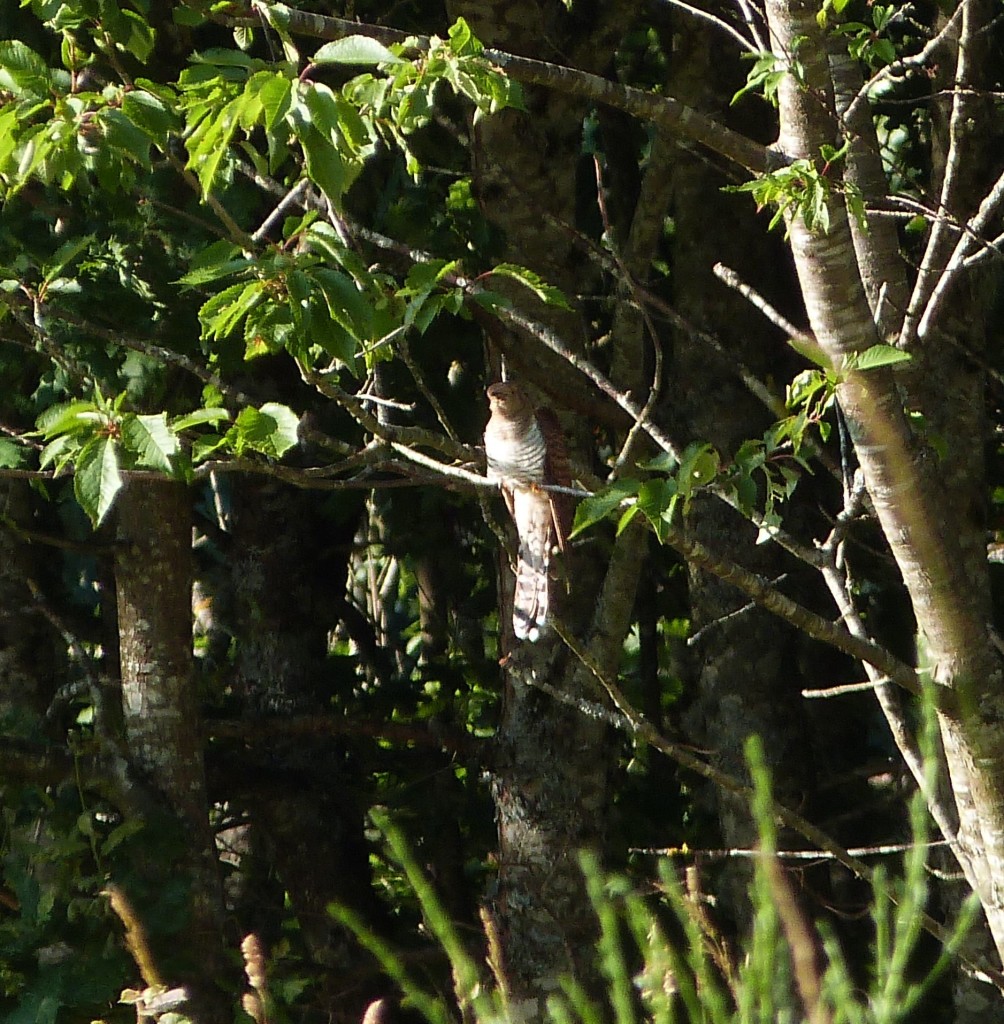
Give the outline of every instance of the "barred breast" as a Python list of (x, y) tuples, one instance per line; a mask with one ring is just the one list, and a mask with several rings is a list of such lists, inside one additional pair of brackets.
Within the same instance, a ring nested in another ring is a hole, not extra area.
[(493, 430), (491, 421), (486, 432), (486, 449), (489, 475), (496, 478), (526, 484), (545, 482), (546, 447), (544, 437), (536, 420), (532, 418), (526, 427), (518, 432), (507, 429)]

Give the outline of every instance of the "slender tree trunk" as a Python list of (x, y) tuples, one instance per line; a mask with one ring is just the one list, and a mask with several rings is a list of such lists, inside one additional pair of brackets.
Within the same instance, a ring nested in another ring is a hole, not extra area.
[[(134, 478), (128, 481), (118, 499), (118, 534), (115, 560), (124, 727), (131, 760), (140, 773), (162, 794), (187, 838), (187, 854), (184, 865), (192, 880), (189, 926), (185, 938), (189, 945), (191, 980), (199, 1022), (225, 1019), (216, 976), (221, 966), (222, 901), (214, 834), (210, 828), (198, 712), (194, 691), (192, 644), (192, 572), (190, 498), (186, 486), (169, 480)], [(158, 863), (152, 855), (150, 871)]]
[[(980, 896), (999, 952), (1004, 955), (1004, 901), (997, 880), (1004, 876), (1004, 708), (1000, 703), (1001, 667), (988, 632), (988, 588), (985, 567), (974, 578), (963, 557), (965, 524), (958, 520), (945, 496), (946, 482), (931, 457), (911, 431), (892, 372), (878, 369), (847, 373), (839, 394), (877, 515), (909, 592), (932, 676), (957, 702), (957, 709), (942, 716), (942, 729), (960, 821), (959, 858), (968, 880)], [(826, 235), (811, 232), (798, 214), (787, 224), (801, 288), (815, 338), (835, 363), (880, 341), (857, 266), (847, 213), (838, 195), (829, 202), (830, 228)], [(780, 150), (791, 158), (819, 159), (820, 146), (836, 142), (831, 83), (814, 4), (772, 0), (766, 4), (774, 51), (783, 58), (794, 51), (797, 36), (806, 39), (798, 49), (805, 84), (787, 75), (780, 86)]]
[[(573, 973), (588, 983), (595, 975), (593, 944), (595, 922), (576, 857), (581, 847), (603, 848), (611, 818), (610, 778), (619, 746), (606, 727), (542, 693), (537, 685), (552, 686), (565, 695), (596, 699), (595, 683), (555, 635), (514, 648), (507, 619), (511, 613), (506, 558), (501, 559), (500, 609), (505, 687), (492, 782), (499, 832), (498, 894), (493, 905), (507, 987), (519, 1015), (529, 1021), (540, 1020), (562, 974)], [(580, 153), (584, 108), (578, 100), (547, 91), (528, 90), (529, 116), (513, 110), (480, 122), (476, 129), (477, 192), (487, 215), (506, 231), (507, 258), (531, 268), (572, 296), (591, 291), (596, 272), (568, 229), (577, 226), (583, 197), (593, 197), (592, 168)], [(566, 59), (578, 67), (603, 72), (636, 4), (599, 8), (594, 19), (576, 21), (560, 2), (453, 0), (451, 16), (464, 15), (484, 42), (545, 59)], [(587, 641), (607, 671), (615, 675), (647, 539), (640, 531), (626, 531), (609, 562), (597, 544), (570, 553), (563, 562), (569, 591), (561, 593), (558, 613), (569, 630)], [(507, 338), (505, 350), (510, 372), (556, 399), (559, 413), (575, 407), (576, 396), (589, 396), (581, 378), (566, 364), (524, 338)], [(583, 316), (542, 306), (532, 311), (577, 351), (584, 350), (587, 333)], [(563, 423), (573, 458), (589, 465), (594, 450), (593, 423), (566, 416)]]
[[(328, 735), (283, 735), (282, 721), (296, 715), (323, 715), (335, 686), (327, 660), (329, 630), (334, 626), (354, 527), (352, 520), (335, 528), (313, 494), (272, 481), (241, 480), (234, 486), (231, 522), (232, 557), (228, 581), (236, 645), (235, 670), (245, 718), (252, 722), (276, 721), (275, 736), (258, 740), (250, 756), (235, 749), (222, 757), (223, 764), (250, 817), (258, 845), (270, 852), (269, 875), (279, 875), (279, 896), (286, 893), (297, 916), (306, 945), (314, 960), (347, 978), (359, 966), (354, 949), (347, 950), (326, 907), (336, 901), (372, 920), (381, 920), (381, 909), (371, 887), (368, 846), (363, 833), (366, 808), (351, 753)], [(277, 904), (271, 913), (263, 907), (240, 908), (266, 919), (265, 939), (278, 940), (283, 908)]]

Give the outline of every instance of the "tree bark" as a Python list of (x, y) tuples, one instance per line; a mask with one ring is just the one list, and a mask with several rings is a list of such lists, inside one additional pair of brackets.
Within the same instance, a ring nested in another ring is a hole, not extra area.
[[(509, 566), (503, 556), (500, 588), (505, 686), (492, 779), (499, 834), (498, 894), (493, 905), (508, 989), (516, 1014), (529, 1021), (544, 1019), (547, 1000), (562, 974), (573, 973), (587, 984), (596, 977), (592, 942), (596, 926), (578, 863), (580, 848), (603, 849), (611, 819), (609, 782), (619, 746), (606, 727), (541, 693), (536, 684), (550, 685), (567, 694), (596, 697), (592, 682), (556, 636), (512, 647), (507, 598)], [(550, 91), (527, 89), (528, 115), (514, 110), (478, 123), (476, 187), (485, 213), (506, 231), (507, 258), (533, 269), (571, 296), (591, 291), (597, 273), (573, 235), (584, 205), (595, 211), (592, 167), (581, 156), (581, 135), (585, 109), (579, 100)], [(450, 5), (451, 16), (464, 15), (483, 41), (536, 57), (560, 57), (586, 70), (603, 71), (636, 5), (589, 9), (579, 20), (557, 2), (458, 0)], [(608, 570), (605, 553), (595, 544), (564, 557), (560, 614), (566, 628), (593, 644), (601, 662), (615, 673), (639, 572), (619, 578), (615, 563), (639, 565), (648, 538), (631, 530), (621, 538)], [(573, 460), (589, 465), (594, 451), (593, 423), (567, 415), (568, 396), (589, 391), (569, 365), (523, 338), (505, 341), (509, 370), (552, 400), (564, 426)], [(587, 334), (584, 315), (541, 306), (531, 311), (576, 351), (584, 350)], [(603, 616), (593, 613), (605, 579), (617, 596), (601, 602)]]
[[(192, 641), (192, 571), (190, 500), (186, 486), (170, 480), (136, 477), (129, 479), (118, 498), (118, 531), (115, 564), (124, 727), (130, 758), (136, 769), (161, 793), (186, 837), (187, 854), (184, 869), (191, 876), (190, 919), (185, 938), (189, 948), (188, 978), (194, 990), (196, 1019), (209, 1022), (226, 1018), (217, 986), (222, 954), (222, 900), (214, 835), (210, 827), (198, 710), (194, 692)], [(147, 871), (164, 871), (153, 856)]]
[[(941, 716), (942, 728), (960, 820), (959, 855), (968, 880), (980, 897), (1000, 955), (1004, 953), (1004, 897), (998, 881), (1004, 873), (1004, 707), (1000, 701), (1001, 665), (988, 633), (988, 588), (985, 568), (975, 576), (966, 570), (959, 522), (945, 498), (946, 481), (909, 426), (893, 374), (885, 369), (847, 372), (839, 393), (866, 483), (882, 527), (909, 592), (933, 681), (958, 693), (962, 712), (956, 717)], [(836, 365), (880, 341), (858, 270), (847, 213), (838, 195), (829, 201), (830, 225), (828, 234), (812, 233), (798, 214), (787, 224), (803, 296), (815, 338)], [(781, 84), (779, 149), (791, 158), (819, 159), (821, 145), (836, 142), (831, 82), (814, 4), (769, 0), (767, 10), (774, 50), (782, 60), (795, 51), (795, 39), (805, 37), (798, 50), (804, 84), (787, 75)]]

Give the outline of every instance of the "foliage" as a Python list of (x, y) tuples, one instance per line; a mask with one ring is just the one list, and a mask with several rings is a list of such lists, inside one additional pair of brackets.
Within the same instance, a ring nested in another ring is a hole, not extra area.
[[(684, 887), (677, 864), (665, 858), (657, 863), (656, 901), (641, 895), (648, 883), (603, 871), (596, 853), (583, 851), (580, 862), (599, 929), (595, 952), (603, 983), (602, 999), (591, 993), (576, 978), (562, 978), (561, 991), (549, 999), (545, 1019), (553, 1024), (653, 1021), (765, 1022), (824, 1020), (839, 1024), (890, 1024), (911, 1019), (959, 949), (979, 910), (971, 897), (934, 962), (915, 972), (928, 897), (929, 825), (922, 795), (916, 792), (910, 802), (911, 840), (897, 873), (882, 864), (875, 871), (869, 912), (874, 936), (866, 990), (862, 991), (835, 933), (824, 921), (813, 926), (806, 918), (779, 858), (770, 779), (759, 738), (751, 736), (746, 748), (753, 782), (751, 803), (759, 834), (751, 889), (753, 930), (737, 949), (730, 950), (697, 890)], [(457, 1003), (483, 1024), (510, 1019), (505, 990), (482, 979), (430, 883), (420, 871), (399, 828), (382, 812), (374, 818), (418, 897), (428, 929), (451, 960)], [(360, 937), (405, 994), (407, 1003), (432, 1024), (442, 1024), (451, 1019), (453, 1002), (424, 989), (397, 956), (355, 915), (336, 905), (331, 911)], [(926, 746), (934, 742), (933, 711), (928, 708)], [(933, 779), (934, 761), (928, 760), (928, 777)]]
[(867, 226), (863, 197), (855, 184), (846, 182), (835, 183), (834, 178), (839, 162), (846, 156), (850, 143), (848, 139), (841, 147), (823, 146), (820, 152), (820, 166), (814, 160), (803, 158), (794, 160), (782, 168), (768, 172), (739, 186), (729, 187), (727, 191), (748, 192), (753, 196), (759, 211), (771, 205), (777, 207), (768, 226), (772, 229), (793, 216), (800, 216), (808, 229), (815, 234), (828, 234), (830, 227), (830, 204), (834, 192), (842, 194), (847, 204), (848, 212), (863, 226)]
[[(809, 467), (832, 444), (836, 401), (844, 384), (876, 381), (910, 354), (883, 343), (836, 361), (791, 338), (813, 367), (790, 370), (783, 345), (758, 367), (787, 402), (725, 445), (682, 423), (635, 462), (615, 458), (622, 426), (587, 385), (567, 399), (541, 354), (546, 344), (597, 383), (643, 353), (620, 351), (623, 309), (642, 305), (665, 395), (635, 418), (639, 438), (685, 392), (690, 406), (710, 401), (703, 379), (674, 381), (664, 322), (649, 315), (685, 278), (681, 251), (649, 253), (666, 272), (648, 297), (617, 246), (634, 208), (663, 226), (655, 247), (672, 248), (685, 189), (671, 212), (644, 206), (638, 179), (659, 162), (660, 127), (620, 124), (606, 102), (644, 84), (655, 100), (675, 72), (673, 40), (656, 18), (627, 26), (605, 100), (570, 118), (569, 143), (460, 18), (443, 37), (424, 33), (441, 15), (422, 2), (394, 8), (412, 35), (322, 37), (313, 14), (275, 3), (158, 5), (26, 0), (0, 55), (0, 472), (5, 561), (0, 710), (3, 726), (0, 922), (0, 992), (15, 1024), (133, 1019), (136, 1004), (170, 996), (129, 958), (108, 894), (116, 884), (131, 890), (171, 981), (185, 973), (192, 895), (178, 864), (192, 851), (153, 783), (125, 763), (114, 564), (136, 553), (113, 541), (116, 501), (124, 481), (170, 477), (191, 486), (199, 663), (194, 675), (213, 826), (237, 837), (227, 855), (227, 926), (265, 932), (274, 1020), (328, 1020), (363, 992), (404, 991), (415, 1010), (442, 1024), (460, 1008), (485, 1024), (509, 1015), (504, 970), (490, 983), (460, 936), (476, 933), (472, 911), (497, 865), (491, 799), (525, 812), (537, 793), (506, 784), (517, 753), (495, 741), (499, 724), (553, 713), (551, 705), (515, 706), (499, 677), (521, 666), (506, 650), (497, 574), (508, 569), (476, 471), (486, 385), (505, 355), (554, 400), (576, 431), (578, 467), (613, 481), (578, 505), (573, 552), (582, 581), (602, 576), (612, 540), (638, 519), (662, 542), (638, 556), (643, 595), (624, 597), (624, 635), (612, 636), (610, 661), (656, 721), (694, 680), (689, 598), (669, 542), (703, 497), (723, 498), (771, 539), (808, 489), (801, 511), (837, 515)], [(791, 895), (769, 852), (775, 842), (764, 773), (754, 767), (762, 847), (752, 890), (755, 929), (737, 955), (667, 861), (655, 880), (604, 874), (588, 853), (582, 867), (596, 916), (601, 1002), (587, 979), (568, 979), (548, 1008), (551, 1022), (797, 1019), (806, 1002), (786, 912)], [(965, 931), (961, 921), (933, 969), (911, 974), (927, 892), (923, 856), (926, 822), (913, 802), (914, 839), (901, 876), (876, 872), (870, 913), (875, 949), (864, 996), (851, 958), (824, 923), (807, 927), (826, 953), (815, 979), (832, 1020), (895, 1021), (919, 1004)], [(512, 144), (537, 144), (555, 164), (573, 151), (576, 222), (559, 225), (567, 259), (525, 248), (485, 215), (499, 189), (521, 197), (535, 186), (478, 163), (486, 117), (513, 118)], [(864, 199), (848, 174), (846, 141), (733, 188), (825, 238), (840, 203), (864, 225)], [(691, 784), (665, 775), (632, 745), (605, 738), (601, 756), (634, 777), (606, 802), (653, 844), (660, 835), (710, 835)], [(886, 68), (902, 50), (903, 13), (877, 4), (855, 21), (843, 0), (826, 0), (820, 14), (864, 72)], [(892, 185), (921, 197), (933, 115), (890, 104), (879, 120)], [(849, 556), (862, 576), (847, 583), (878, 624), (902, 591), (869, 537)], [(757, 52), (741, 96), (760, 90), (771, 105), (804, 84), (799, 38), (785, 57)], [(214, 984), (235, 1005), (243, 988), (235, 949)], [(584, 90), (591, 77), (541, 64), (533, 72)], [(329, 921), (312, 901), (327, 883), (344, 898)], [(5, 674), (28, 624), (28, 670)], [(392, 983), (379, 984), (349, 933), (382, 964)], [(929, 210), (906, 226), (909, 246), (935, 222)], [(611, 182), (609, 198), (581, 168), (593, 160)], [(448, 914), (425, 876), (452, 883)], [(547, 278), (590, 261), (603, 272)], [(568, 3), (562, 33), (583, 18), (580, 5)], [(350, 863), (326, 867), (333, 848)]]
[[(573, 536), (618, 511), (618, 534), (640, 513), (662, 544), (666, 542), (668, 525), (686, 514), (696, 493), (713, 491), (726, 497), (738, 510), (761, 527), (761, 541), (782, 524), (782, 507), (792, 496), (804, 472), (812, 472), (809, 460), (830, 437), (831, 424), (827, 418), (834, 408), (837, 389), (846, 376), (908, 361), (911, 355), (890, 345), (876, 345), (847, 357), (839, 371), (827, 367), (800, 371), (787, 386), (785, 406), (792, 413), (770, 426), (761, 437), (745, 441), (726, 464), (710, 444), (693, 442), (678, 456), (666, 451), (637, 467), (649, 473), (664, 474), (644, 480), (623, 477), (582, 501), (577, 506)], [(812, 358), (815, 354), (811, 349), (802, 350)]]

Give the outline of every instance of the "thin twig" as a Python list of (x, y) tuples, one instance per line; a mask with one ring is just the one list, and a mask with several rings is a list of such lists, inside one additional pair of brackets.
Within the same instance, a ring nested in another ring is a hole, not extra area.
[(311, 183), (309, 178), (302, 178), (280, 201), (250, 238), (256, 243), (263, 241), (278, 221), (292, 205), (298, 202), (306, 192)]
[(959, 239), (951, 256), (935, 285), (917, 329), (918, 338), (925, 338), (938, 315), (950, 288), (958, 275), (966, 266), (966, 261), (976, 243), (997, 211), (1004, 200), (1004, 173), (1002, 173), (981, 203), (977, 212), (967, 225), (967, 229)]
[[(965, 123), (969, 115), (970, 99), (960, 91), (954, 96), (949, 121), (949, 139), (938, 206), (938, 215), (934, 219), (915, 284), (901, 328), (900, 343), (908, 349), (918, 333), (920, 319), (926, 309), (942, 269), (944, 250), (949, 241), (948, 235), (951, 225), (940, 214), (957, 209), (958, 187), (964, 154)], [(964, 88), (971, 77), (970, 60), (975, 15), (972, 3), (964, 2), (959, 5), (961, 21), (956, 49), (955, 83), (957, 88)]]
[[(559, 702), (581, 708), (590, 715), (605, 721), (664, 754), (685, 768), (749, 803), (754, 795), (752, 787), (703, 760), (687, 748), (666, 738), (632, 706), (616, 683), (604, 675), (584, 647), (560, 623), (554, 622), (555, 629), (572, 652), (591, 673), (616, 709), (569, 694), (535, 677), (528, 679), (528, 683), (546, 692)], [(780, 823), (801, 835), (861, 879), (869, 881), (873, 878), (872, 868), (857, 856), (853, 855), (812, 822), (784, 805), (773, 801), (770, 809)], [(961, 953), (956, 953), (959, 961), (978, 976), (1004, 990), (1004, 973), (986, 963), (977, 963)], [(952, 940), (949, 931), (926, 913), (920, 913), (921, 926), (946, 946)]]
[[(733, 859), (759, 859), (765, 855), (761, 848), (695, 849), (688, 847), (630, 847), (628, 852), (638, 854), (672, 858), (693, 858), (703, 861), (713, 861)], [(889, 856), (907, 852), (921, 846), (928, 849), (952, 845), (944, 839), (920, 843), (895, 843), (846, 848), (846, 853), (852, 857)], [(820, 849), (803, 850), (776, 850), (771, 855), (786, 860), (825, 861), (836, 860), (832, 852)]]
[(681, 0), (663, 0), (667, 3), (682, 10), (699, 19), (710, 22), (726, 33), (737, 42), (744, 51), (755, 54), (763, 50), (763, 47), (746, 38), (745, 36), (726, 21), (709, 12), (693, 6)]
[(809, 688), (801, 690), (801, 697), (808, 699), (823, 699), (832, 698), (854, 693), (872, 691), (879, 687), (886, 685), (890, 681), (884, 676), (879, 676), (874, 680), (870, 680), (824, 688)]

